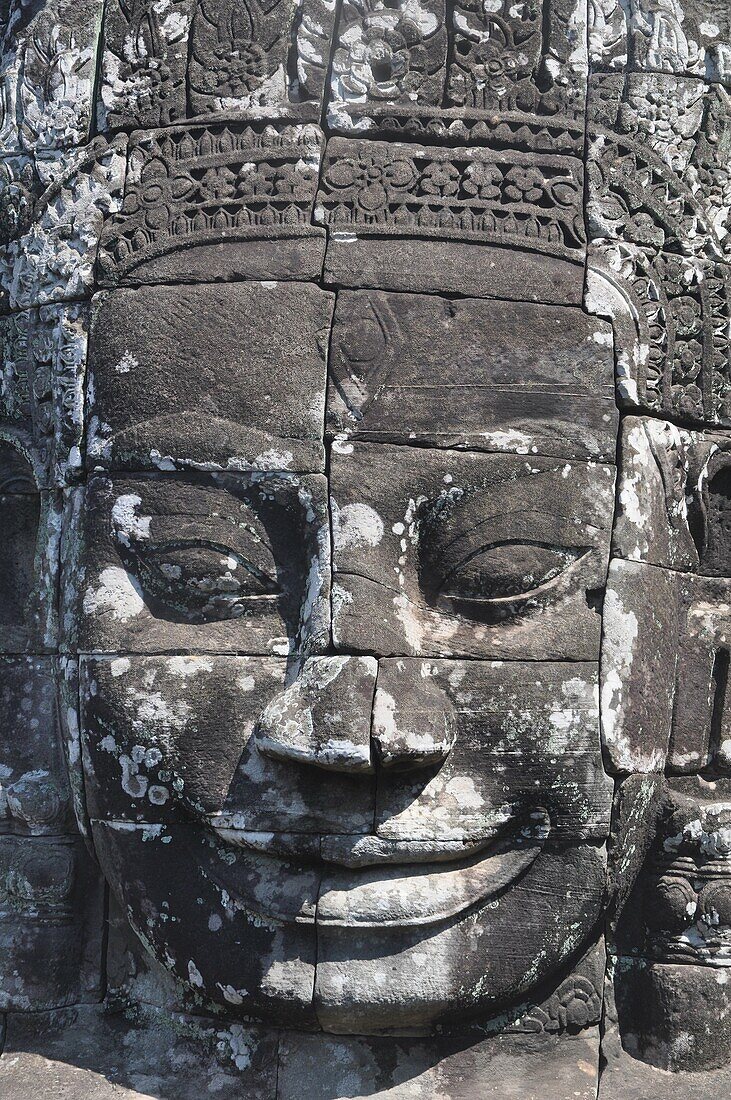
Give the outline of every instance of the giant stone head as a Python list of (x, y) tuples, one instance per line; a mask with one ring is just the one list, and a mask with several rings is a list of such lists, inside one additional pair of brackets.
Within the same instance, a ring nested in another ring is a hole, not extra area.
[[(3, 487), (7, 531), (0, 632), (11, 699), (26, 681), (44, 705), (46, 739), (54, 737), (52, 685), (57, 689), (67, 762), (49, 765), (38, 734), (9, 770), (8, 836), (72, 834), (69, 805), (112, 894), (113, 933), (187, 1011), (221, 1020), (341, 1036), (510, 1036), (582, 1035), (599, 1066), (598, 1025), (604, 1002), (604, 1098), (613, 1100), (626, 1073), (707, 1071), (710, 1088), (731, 1057), (731, 1008), (722, 978), (731, 952), (731, 708), (727, 695), (731, 626), (731, 425), (727, 240), (730, 175), (728, 16), (711, 0), (684, 15), (671, 0), (629, 18), (620, 4), (527, 4), (394, 0), (250, 4), (239, 0), (109, 1), (100, 47), (96, 5), (18, 5), (7, 21), (8, 82), (21, 79), (5, 171)], [(45, 32), (67, 81), (29, 89)], [(677, 1007), (704, 1003), (721, 1022), (713, 1034)], [(101, 920), (83, 888), (69, 930)], [(56, 8), (74, 34), (43, 31)], [(79, 839), (64, 848), (94, 877)], [(70, 59), (85, 34), (90, 55)]]

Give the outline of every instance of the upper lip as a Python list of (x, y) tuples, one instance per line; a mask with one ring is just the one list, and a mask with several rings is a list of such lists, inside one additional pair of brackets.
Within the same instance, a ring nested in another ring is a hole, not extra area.
[(547, 811), (540, 807), (487, 830), (482, 836), (438, 839), (426, 837), (396, 840), (372, 834), (330, 834), (260, 831), (243, 827), (239, 813), (222, 811), (208, 816), (208, 822), (220, 839), (243, 848), (288, 859), (300, 859), (338, 865), (353, 869), (378, 865), (399, 865), (454, 862), (470, 858), (496, 842), (508, 830), (513, 841), (545, 841), (550, 827), (550, 819)]
[[(291, 864), (301, 860), (315, 861), (319, 884), (315, 918), (318, 924), (351, 928), (392, 928), (427, 925), (446, 920), (475, 905), (484, 905), (501, 894), (530, 867), (541, 851), (550, 832), (550, 819), (545, 810), (539, 809), (507, 823), (507, 830), (478, 840), (456, 841), (409, 840), (391, 841), (374, 836), (331, 836), (261, 833), (230, 827), (230, 815), (218, 815), (211, 821), (220, 840), (235, 843), (255, 861), (270, 861), (274, 857)], [(259, 874), (268, 872), (259, 863)]]

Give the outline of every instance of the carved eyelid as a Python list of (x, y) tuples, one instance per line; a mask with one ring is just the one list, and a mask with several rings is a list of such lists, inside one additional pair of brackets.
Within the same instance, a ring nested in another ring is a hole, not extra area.
[[(157, 559), (166, 554), (190, 551), (203, 551), (234, 558), (255, 579), (262, 583), (278, 588), (275, 560), (270, 550), (272, 571), (270, 575), (265, 569), (253, 562), (241, 551), (224, 544), (216, 543), (201, 539), (177, 539), (163, 542), (145, 542), (137, 544), (135, 551), (140, 557), (150, 559), (157, 565)], [(261, 543), (268, 551), (269, 546)]]
[(534, 594), (561, 576), (577, 562), (584, 558), (590, 551), (591, 547), (568, 547), (545, 543), (539, 540), (521, 539), (503, 539), (475, 548), (449, 570), (440, 583), (440, 591), (467, 565), (482, 555), (504, 547), (526, 547), (535, 548), (567, 559), (559, 570), (549, 577), (550, 567), (536, 583), (523, 591), (501, 596), (456, 596), (444, 593), (447, 598), (486, 603), (515, 602), (523, 598)]
[[(444, 582), (444, 572), (440, 567), (447, 554), (453, 559), (459, 554), (462, 566), (474, 554), (483, 552), (485, 548), (507, 542), (515, 544), (539, 544), (560, 550), (571, 549), (563, 544), (562, 537), (565, 531), (575, 529), (573, 518), (554, 512), (543, 512), (530, 505), (484, 516), (470, 524), (466, 531), (463, 526), (465, 516), (447, 520), (440, 535), (447, 534), (453, 521), (458, 531), (450, 538), (436, 537), (430, 538), (428, 525), (424, 531), (427, 556), (436, 570), (438, 584)], [(542, 537), (534, 537), (537, 527)], [(537, 523), (542, 516), (546, 523)], [(526, 522), (526, 517), (530, 518), (530, 527)], [(449, 567), (450, 574), (454, 567)]]
[[(440, 548), (443, 551), (447, 551), (460, 542), (473, 539), (479, 530), (489, 524), (494, 524), (511, 520), (516, 517), (527, 515), (536, 515), (535, 509), (528, 507), (519, 509), (490, 514), (472, 525), (467, 532), (461, 531), (455, 534), (453, 538), (443, 543)], [(555, 519), (564, 517), (551, 517)]]

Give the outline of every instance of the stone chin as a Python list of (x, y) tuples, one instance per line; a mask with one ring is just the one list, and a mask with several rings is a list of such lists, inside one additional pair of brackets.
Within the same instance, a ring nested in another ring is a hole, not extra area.
[(585, 842), (553, 844), (547, 817), (537, 811), (528, 819), (514, 821), (498, 838), (460, 853), (448, 845), (384, 847), (375, 837), (303, 837), (283, 839), (189, 826), (151, 826), (96, 822), (93, 835), (104, 871), (142, 942), (162, 966), (174, 973), (199, 1005), (280, 1025), (355, 1034), (428, 1031), (436, 1024), (494, 1014), (525, 998), (586, 943), (602, 912), (606, 871), (605, 847)]

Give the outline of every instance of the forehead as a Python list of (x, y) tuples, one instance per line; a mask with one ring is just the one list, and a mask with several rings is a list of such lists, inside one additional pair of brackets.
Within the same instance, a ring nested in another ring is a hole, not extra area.
[(324, 440), (352, 437), (363, 441), (612, 461), (615, 449), (617, 414), (613, 398), (612, 340), (609, 326), (573, 307), (367, 290), (328, 292), (308, 283), (252, 282), (201, 286), (148, 287), (107, 291), (97, 297), (91, 325), (89, 469), (198, 469), (324, 471)]

